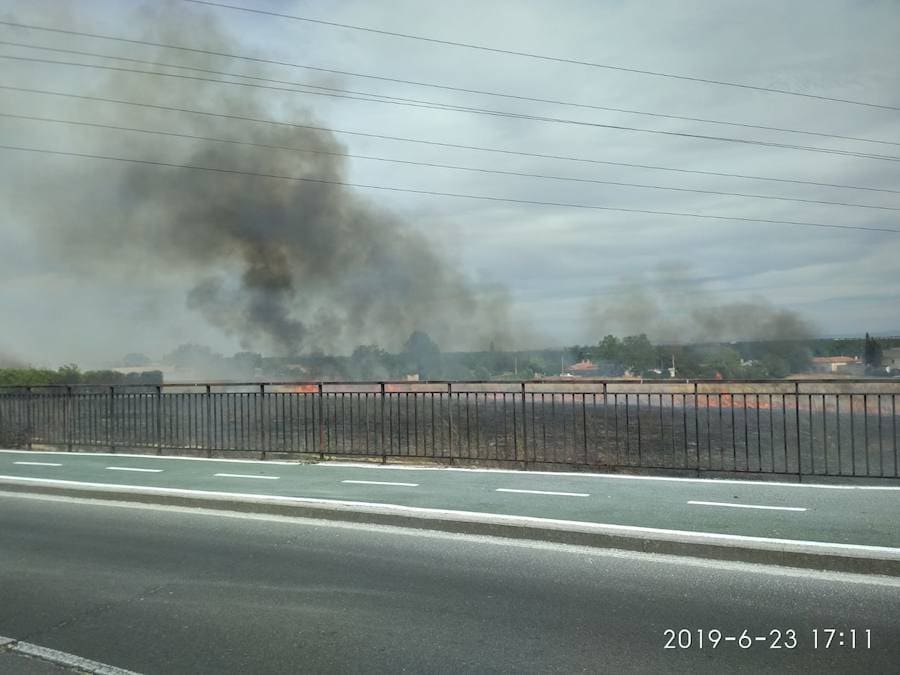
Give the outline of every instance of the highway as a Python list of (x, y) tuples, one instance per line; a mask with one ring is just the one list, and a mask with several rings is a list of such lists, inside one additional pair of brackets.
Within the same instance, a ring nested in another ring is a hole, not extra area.
[[(894, 672), (900, 656), (900, 581), (891, 578), (795, 570), (461, 535), (270, 516), (18, 494), (0, 494), (0, 634), (143, 673), (431, 672), (435, 673), (698, 672)], [(668, 630), (706, 631), (702, 649), (695, 634), (690, 647), (666, 649)], [(844, 632), (843, 645), (823, 646), (828, 628)], [(755, 639), (748, 649), (738, 644), (744, 631)], [(850, 629), (858, 635), (856, 648), (849, 647)], [(714, 649), (708, 639), (722, 635)]]
[(188, 494), (216, 494), (287, 498), (351, 504), (387, 504), (402, 508), (508, 516), (686, 532), (694, 532), (837, 544), (845, 546), (900, 548), (900, 486), (795, 484), (583, 474), (554, 474), (518, 471), (462, 470), (369, 465), (281, 463), (270, 461), (203, 460), (169, 457), (11, 451), (0, 451), (0, 480), (24, 484), (53, 481), (61, 485), (112, 485), (123, 491), (150, 487)]

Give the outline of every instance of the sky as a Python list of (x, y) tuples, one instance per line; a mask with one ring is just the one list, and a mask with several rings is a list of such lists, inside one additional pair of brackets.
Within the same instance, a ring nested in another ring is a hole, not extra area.
[[(171, 44), (344, 72), (337, 73), (0, 25), (0, 55), (144, 68), (124, 61), (32, 49), (23, 44), (150, 60), (154, 71), (187, 74), (160, 64), (191, 66), (267, 79), (241, 80), (275, 88), (240, 86), (0, 58), (1, 94), (0, 114), (0, 145), (291, 175), (414, 192), (284, 181), (110, 161), (0, 149), (0, 357), (50, 366), (73, 362), (92, 367), (116, 364), (129, 351), (158, 357), (185, 342), (201, 343), (227, 354), (247, 348), (272, 354), (319, 349), (344, 353), (369, 342), (398, 350), (411, 329), (425, 329), (444, 350), (497, 346), (515, 348), (597, 343), (606, 333), (647, 332), (653, 339), (698, 340), (696, 313), (722, 309), (727, 316), (790, 313), (819, 335), (898, 334), (900, 325), (900, 4), (892, 1), (700, 2), (413, 2), (232, 0), (231, 4), (283, 14), (516, 51), (875, 104), (860, 105), (458, 47), (186, 2), (0, 0), (0, 20)], [(238, 114), (329, 129), (333, 132), (260, 130), (263, 125), (22, 92), (23, 87)], [(272, 144), (311, 147), (344, 156), (299, 153), (37, 121), (20, 116), (76, 120)], [(379, 161), (360, 156), (576, 179), (557, 180)], [(804, 134), (605, 110), (600, 107), (812, 132)], [(271, 80), (344, 90), (357, 99), (319, 95)], [(478, 108), (565, 121), (535, 120), (451, 110), (447, 106)], [(502, 97), (355, 76), (351, 73), (510, 95)], [(678, 136), (674, 132), (813, 148), (803, 149)], [(414, 98), (430, 106), (395, 105), (372, 97)], [(859, 229), (739, 221), (726, 218), (803, 222)], [(509, 202), (434, 195), (427, 192), (500, 198)], [(739, 193), (786, 199), (706, 194), (686, 190)], [(760, 180), (689, 172), (712, 172), (780, 179)], [(675, 190), (632, 187), (593, 182), (637, 183)], [(882, 155), (865, 158), (815, 149)], [(652, 311), (629, 311), (638, 299)]]

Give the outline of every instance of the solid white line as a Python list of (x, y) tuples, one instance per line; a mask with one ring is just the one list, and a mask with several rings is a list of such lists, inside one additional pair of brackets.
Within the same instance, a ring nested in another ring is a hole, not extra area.
[(890, 547), (728, 534), (638, 526), (544, 518), (458, 510), (408, 506), (393, 504), (331, 499), (217, 491), (193, 490), (178, 488), (152, 487), (15, 476), (0, 475), (0, 480), (51, 485), (65, 485), (124, 490), (151, 495), (158, 494), (172, 494), (230, 498), (243, 498), (264, 501), (278, 501), (339, 507), (361, 507), (373, 509), (388, 509), (395, 512), (451, 517), (484, 518), (521, 525), (533, 524), (538, 525), (576, 526), (591, 531), (613, 531), (632, 534), (652, 534), (718, 541), (754, 542), (774, 546), (803, 546), (813, 548), (828, 548), (867, 553), (883, 553), (893, 556), (900, 556), (900, 547)]
[(591, 479), (633, 480), (712, 484), (740, 485), (750, 487), (756, 486), (824, 489), (837, 490), (867, 490), (900, 491), (900, 486), (869, 485), (857, 484), (836, 484), (802, 483), (761, 480), (700, 478), (582, 472), (563, 472), (511, 469), (477, 468), (469, 467), (417, 466), (389, 465), (379, 465), (355, 462), (316, 462), (314, 466), (342, 468), (361, 468), (375, 470), (420, 471), (433, 471), (510, 474), (522, 476), (540, 476), (573, 477)]
[(788, 511), (803, 512), (808, 510), (806, 508), (798, 507), (785, 507), (775, 506), (757, 505), (730, 503), (699, 501), (688, 501), (687, 504), (693, 505), (726, 507), (739, 508)]
[(545, 495), (560, 496), (585, 497), (591, 496), (587, 493), (579, 493), (535, 490), (498, 488), (494, 491), (500, 492)]
[(125, 471), (138, 472), (157, 473), (164, 471), (161, 469), (146, 468), (130, 467), (108, 466), (104, 468), (107, 470)]
[(63, 465), (59, 463), (41, 462), (21, 461), (17, 461), (13, 463), (17, 465), (41, 466), (45, 466), (58, 467)]
[(228, 473), (217, 473), (213, 476), (220, 477), (240, 478), (257, 479), (263, 479), (276, 480), (281, 477), (275, 476), (253, 475), (234, 474)]
[[(437, 530), (412, 529), (403, 526), (320, 519), (316, 517), (216, 510), (211, 508), (165, 505), (157, 503), (104, 500), (82, 497), (16, 492), (4, 492), (0, 483), (0, 497), (53, 502), (95, 507), (155, 511), (207, 517), (298, 524), (311, 527), (352, 530), (370, 535), (389, 534), (397, 536), (469, 542), (488, 545), (558, 552), (562, 551), (595, 557), (648, 561), (660, 564), (684, 566), (706, 570), (725, 569), (760, 575), (797, 578), (807, 582), (811, 579), (835, 582), (900, 588), (900, 578), (861, 573), (829, 571), (775, 566), (764, 566), (755, 563), (687, 557), (673, 554), (662, 554), (622, 549), (609, 549), (528, 539), (514, 539), (482, 534), (468, 534)], [(0, 647), (4, 647), (4, 639), (14, 641), (0, 636)]]
[(343, 480), (342, 483), (358, 484), (377, 485), (395, 486), (412, 487), (417, 487), (420, 485), (416, 483), (392, 482), (371, 481), (361, 480)]
[(152, 458), (154, 460), (177, 460), (211, 462), (241, 463), (250, 464), (275, 465), (295, 466), (301, 463), (297, 461), (259, 460), (232, 458), (214, 458), (186, 456), (127, 453), (80, 452), (74, 453), (61, 451), (41, 450), (30, 450), (0, 449), (0, 453), (42, 455), (62, 455), (74, 458), (79, 456), (104, 457)]
[(26, 642), (16, 642), (11, 648), (12, 650), (38, 659), (84, 672), (106, 675), (139, 675), (138, 673), (88, 659), (69, 653), (56, 650)]

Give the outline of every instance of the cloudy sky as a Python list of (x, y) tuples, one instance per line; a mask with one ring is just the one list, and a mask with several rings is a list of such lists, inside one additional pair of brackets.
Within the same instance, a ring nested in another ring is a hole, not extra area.
[[(900, 332), (900, 6), (896, 1), (800, 2), (483, 2), (234, 0), (230, 3), (290, 15), (510, 50), (876, 104), (859, 105), (457, 47), (185, 2), (0, 0), (0, 20), (149, 41), (340, 71), (335, 73), (2, 25), (0, 50), (0, 74), (0, 115), (0, 145), (313, 178), (421, 192), (349, 188), (329, 195), (317, 216), (304, 215), (315, 183), (283, 185), (270, 195), (258, 176), (205, 176), (201, 187), (174, 177), (197, 171), (0, 149), (0, 355), (53, 366), (74, 360), (89, 367), (112, 363), (129, 351), (160, 355), (183, 342), (200, 342), (227, 353), (246, 347), (276, 353), (286, 343), (248, 323), (273, 320), (272, 331), (302, 329), (305, 337), (290, 348), (347, 350), (375, 340), (392, 349), (410, 327), (426, 328), (443, 348), (471, 347), (496, 336), (511, 347), (595, 343), (607, 332), (657, 331), (662, 323), (621, 310), (637, 293), (661, 315), (745, 303), (798, 313), (822, 335)], [(334, 153), (319, 163), (276, 148), (199, 149), (197, 140), (24, 119), (35, 116), (261, 143), (260, 124), (147, 109), (146, 104), (237, 114), (332, 129), (291, 138), (268, 131), (262, 144), (302, 146)], [(259, 88), (28, 61), (21, 56), (237, 80), (168, 66), (180, 65), (248, 75)], [(303, 239), (282, 227), (257, 228), (261, 205), (278, 203), (273, 221), (303, 219)], [(140, 108), (25, 92), (22, 87), (144, 103)], [(864, 228), (846, 229), (632, 212), (628, 209)], [(558, 180), (380, 161), (374, 158), (578, 179)], [(22, 44), (147, 60), (152, 65), (28, 48)], [(326, 266), (313, 243), (331, 225), (328, 235), (358, 244), (330, 243)], [(349, 73), (511, 95), (504, 97), (355, 76)], [(695, 338), (684, 322), (668, 321), (664, 339)], [(802, 149), (655, 133), (651, 130), (798, 146)], [(478, 108), (552, 120), (451, 110), (447, 107)], [(433, 195), (425, 191), (499, 198), (509, 202)], [(600, 108), (715, 120), (725, 125)], [(220, 237), (220, 215), (240, 221)], [(286, 270), (284, 279), (270, 273), (274, 259)], [(482, 332), (483, 315), (503, 325)], [(825, 135), (768, 130), (737, 125), (776, 127)], [(398, 98), (428, 102), (418, 106), (396, 105)], [(684, 190), (704, 190), (757, 196), (705, 194)], [(250, 206), (234, 197), (246, 190)]]

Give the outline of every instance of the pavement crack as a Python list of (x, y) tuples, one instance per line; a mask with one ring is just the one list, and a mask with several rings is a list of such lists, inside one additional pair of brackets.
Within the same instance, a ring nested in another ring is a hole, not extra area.
[(159, 593), (172, 584), (159, 584), (142, 589), (138, 592), (126, 598), (103, 603), (86, 610), (72, 615), (54, 624), (23, 637), (20, 641), (34, 642), (54, 632), (66, 627), (72, 626), (80, 622), (103, 614), (119, 606), (127, 605), (137, 600), (141, 600)]

